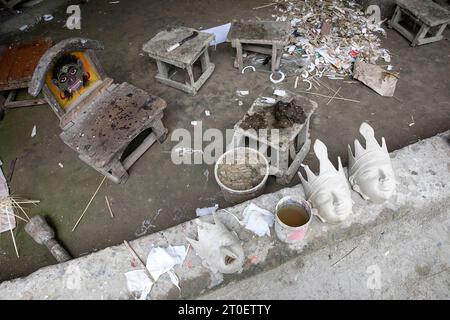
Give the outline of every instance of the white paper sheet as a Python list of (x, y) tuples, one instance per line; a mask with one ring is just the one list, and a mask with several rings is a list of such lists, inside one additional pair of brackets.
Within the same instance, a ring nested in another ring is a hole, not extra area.
[(171, 270), (175, 266), (183, 263), (187, 253), (185, 246), (170, 246), (170, 245), (166, 248), (156, 247), (151, 250), (147, 258), (146, 266), (155, 281), (163, 274)]
[(210, 46), (216, 45), (225, 42), (231, 26), (231, 22), (223, 25), (204, 30), (201, 31), (215, 35), (215, 40), (211, 41)]
[(241, 222), (241, 224), (245, 225), (245, 228), (251, 231), (260, 237), (265, 235), (270, 236), (270, 228), (274, 222), (274, 214), (267, 210), (263, 209), (259, 207), (253, 203), (252, 203), (246, 207), (243, 213), (243, 219)]
[(139, 300), (145, 300), (151, 290), (153, 283), (148, 276), (144, 270), (135, 270), (125, 273), (127, 281), (127, 287), (130, 293), (139, 293)]

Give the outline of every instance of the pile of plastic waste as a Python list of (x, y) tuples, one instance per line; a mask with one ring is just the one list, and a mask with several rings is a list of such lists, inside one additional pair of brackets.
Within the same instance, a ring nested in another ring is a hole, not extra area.
[(311, 74), (325, 76), (331, 79), (342, 79), (345, 75), (352, 75), (352, 67), (357, 58), (370, 63), (376, 63), (381, 57), (385, 62), (390, 63), (390, 56), (389, 51), (380, 47), (381, 37), (387, 35), (381, 24), (385, 21), (378, 21), (375, 15), (365, 13), (359, 5), (353, 2), (340, 0), (279, 0), (275, 8), (276, 13), (272, 17), (279, 21), (289, 21), (292, 27), (291, 44), (285, 47), (286, 53), (304, 62), (305, 67), (302, 71), (302, 78), (308, 78)]

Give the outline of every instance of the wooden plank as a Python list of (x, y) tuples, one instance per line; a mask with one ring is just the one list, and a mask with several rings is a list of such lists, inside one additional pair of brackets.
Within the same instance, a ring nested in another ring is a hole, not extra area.
[(10, 45), (4, 53), (2, 57), (1, 56), (0, 67), (0, 85), (4, 85), (8, 84), (9, 74), (12, 67), (14, 63), (14, 57), (17, 50), (18, 49), (14, 46)]
[(10, 45), (4, 54), (0, 62), (0, 87), (4, 90), (8, 89), (9, 90), (13, 89), (26, 88), (31, 80), (34, 70), (43, 54), (51, 47), (51, 41), (49, 38), (45, 38), (30, 42), (14, 43)]

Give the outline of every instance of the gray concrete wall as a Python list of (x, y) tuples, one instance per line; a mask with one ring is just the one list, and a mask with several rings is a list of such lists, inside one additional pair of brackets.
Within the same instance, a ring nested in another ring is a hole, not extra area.
[[(322, 254), (340, 243), (348, 243), (349, 239), (363, 237), (367, 243), (361, 247), (369, 249), (374, 247), (364, 234), (375, 234), (386, 226), (397, 225), (407, 231), (416, 230), (418, 221), (430, 220), (435, 226), (429, 229), (429, 237), (439, 234), (442, 249), (448, 256), (449, 244), (449, 232), (448, 205), (450, 197), (448, 184), (450, 180), (450, 155), (449, 132), (416, 143), (391, 153), (393, 166), (398, 182), (397, 195), (384, 204), (372, 204), (365, 201), (356, 193), (351, 194), (354, 201), (354, 213), (349, 219), (340, 225), (321, 224), (318, 220), (313, 220), (308, 235), (302, 244), (289, 246), (278, 242), (274, 236), (258, 238), (239, 226), (235, 219), (222, 210), (219, 214), (220, 218), (230, 228), (236, 231), (243, 244), (247, 259), (242, 273), (233, 275), (214, 274), (203, 266), (200, 260), (191, 249), (183, 265), (174, 269), (180, 279), (181, 293), (172, 285), (167, 274), (162, 276), (154, 286), (150, 295), (152, 299), (160, 299), (193, 298), (206, 293), (211, 289), (252, 277), (294, 261), (302, 261), (302, 258), (317, 252), (316, 259), (307, 260), (314, 263), (308, 268), (323, 267), (326, 257)], [(137, 269), (131, 265), (131, 258), (125, 247), (121, 245), (108, 248), (81, 258), (61, 264), (40, 269), (27, 277), (4, 282), (0, 284), (0, 299), (131, 299), (126, 287), (124, 272)], [(186, 236), (196, 237), (196, 226), (193, 220), (164, 231), (137, 239), (131, 243), (141, 257), (145, 257), (153, 246), (187, 245)], [(301, 184), (291, 188), (286, 188), (272, 194), (264, 195), (251, 201), (264, 208), (273, 211), (278, 200), (286, 195), (303, 195)], [(248, 203), (244, 203), (226, 209), (241, 219), (243, 210)], [(389, 250), (388, 245), (396, 246), (397, 238), (385, 238), (381, 250)], [(448, 267), (448, 258), (440, 256), (439, 265), (433, 266), (432, 272), (439, 267)], [(378, 296), (384, 298), (415, 297), (397, 294), (394, 290), (391, 295)], [(398, 267), (398, 262), (394, 259), (382, 267), (394, 269)], [(403, 217), (420, 214), (420, 219), (413, 220)], [(315, 298), (326, 297), (326, 292), (316, 292)], [(352, 273), (352, 269), (343, 269), (342, 273)], [(434, 231), (439, 224), (441, 232), (435, 234)], [(409, 259), (415, 260), (415, 255), (410, 255)], [(290, 281), (288, 275), (285, 279), (279, 281)], [(212, 217), (203, 217), (205, 221)], [(426, 246), (420, 250), (427, 250)]]

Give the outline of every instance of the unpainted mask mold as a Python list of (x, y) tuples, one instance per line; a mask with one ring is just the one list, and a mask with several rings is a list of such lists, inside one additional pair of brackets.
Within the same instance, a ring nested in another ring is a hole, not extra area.
[(349, 168), (349, 180), (354, 190), (360, 194), (365, 200), (369, 200), (376, 203), (381, 203), (389, 199), (396, 192), (396, 184), (395, 177), (388, 151), (386, 145), (384, 137), (383, 136), (381, 147), (378, 143), (374, 135), (374, 129), (364, 121), (361, 125), (359, 130), (366, 142), (366, 149), (363, 148), (357, 139), (354, 141), (355, 151), (354, 156), (350, 145), (348, 146)]
[(342, 166), (340, 157), (338, 157), (338, 170), (333, 166), (328, 157), (327, 149), (324, 143), (317, 139), (314, 144), (314, 152), (320, 163), (320, 171), (318, 177), (313, 173), (308, 166), (304, 167), (306, 174), (306, 180), (300, 172), (299, 174), (307, 199), (311, 202), (315, 212), (323, 222), (334, 223), (338, 223), (344, 221), (352, 212), (352, 207), (353, 203), (351, 197), (351, 191)]
[(214, 216), (215, 224), (205, 223), (207, 222), (197, 221), (198, 227), (198, 240), (187, 238), (198, 256), (202, 259), (205, 266), (214, 272), (220, 272), (226, 274), (234, 273), (241, 270), (244, 262), (244, 253), (243, 248), (237, 236), (233, 233), (232, 233)]

